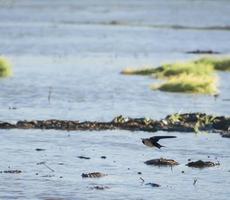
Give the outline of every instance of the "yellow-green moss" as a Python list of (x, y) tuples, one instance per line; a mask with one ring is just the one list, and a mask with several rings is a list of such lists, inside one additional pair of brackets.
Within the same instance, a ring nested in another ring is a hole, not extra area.
[(192, 75), (182, 74), (182, 75), (169, 78), (166, 82), (159, 85), (155, 85), (151, 88), (153, 89), (162, 90), (160, 91), (175, 92), (191, 93), (204, 94), (215, 94), (217, 93), (217, 89), (216, 85), (217, 80), (215, 76), (196, 76)]
[(204, 57), (195, 61), (196, 64), (208, 64), (213, 66), (215, 70), (226, 71), (230, 71), (230, 57), (228, 56), (229, 57), (224, 56), (224, 57), (215, 56), (213, 57)]
[(0, 77), (6, 77), (11, 75), (12, 74), (11, 63), (4, 57), (0, 57)]

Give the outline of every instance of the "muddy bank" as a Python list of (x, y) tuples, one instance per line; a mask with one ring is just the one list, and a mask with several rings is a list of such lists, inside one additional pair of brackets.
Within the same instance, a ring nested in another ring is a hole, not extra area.
[(157, 120), (145, 118), (130, 118), (121, 116), (115, 117), (112, 121), (108, 122), (101, 122), (83, 121), (85, 122), (62, 120), (54, 120), (56, 119), (48, 120), (19, 121), (16, 123), (0, 122), (0, 129), (49, 129), (62, 130), (73, 131), (82, 130), (80, 131), (89, 130), (91, 131), (96, 130), (98, 131), (103, 130), (110, 130), (119, 129), (133, 131), (146, 131), (150, 132), (163, 131), (174, 132), (172, 131), (183, 132), (198, 132), (203, 131), (212, 132), (216, 132), (220, 133), (224, 137), (229, 137), (230, 133), (230, 117), (208, 115), (203, 113), (187, 113), (183, 114), (175, 114), (166, 116), (163, 120)]

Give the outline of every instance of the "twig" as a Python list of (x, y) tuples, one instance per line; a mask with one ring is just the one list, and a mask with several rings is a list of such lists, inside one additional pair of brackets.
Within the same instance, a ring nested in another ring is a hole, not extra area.
[(141, 176), (140, 178), (140, 179), (142, 182), (143, 184), (145, 181)]
[(49, 105), (51, 101), (52, 88), (53, 87), (49, 87), (48, 99)]
[(197, 182), (197, 178), (194, 178), (193, 186), (194, 184), (194, 187)]

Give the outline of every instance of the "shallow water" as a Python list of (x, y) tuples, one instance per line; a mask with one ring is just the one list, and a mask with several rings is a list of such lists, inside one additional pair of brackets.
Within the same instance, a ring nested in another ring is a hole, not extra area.
[[(186, 51), (200, 49), (211, 49), (226, 54), (230, 54), (229, 35), (230, 5), (230, 1), (160, 1), (65, 1), (15, 1), (0, 1), (0, 53), (10, 58), (14, 66), (14, 77), (0, 80), (0, 121), (9, 121), (56, 118), (57, 119), (92, 120), (108, 121), (120, 114), (132, 117), (150, 117), (158, 119), (175, 112), (204, 112), (219, 115), (230, 115), (229, 107), (230, 103), (230, 73), (218, 72), (220, 96), (216, 100), (210, 96), (176, 94), (153, 91), (148, 87), (157, 81), (150, 78), (135, 76), (123, 76), (118, 73), (125, 67), (156, 66), (166, 62), (195, 58), (199, 56), (185, 54)], [(202, 135), (174, 133), (178, 139), (161, 141), (169, 148), (154, 151), (143, 146), (139, 138), (150, 136), (150, 133), (119, 131), (91, 132), (71, 132), (28, 130), (0, 130), (1, 144), (1, 159), (0, 170), (15, 169), (23, 170), (21, 174), (1, 174), (0, 199), (46, 199), (51, 198), (72, 199), (147, 199), (153, 197), (167, 199), (205, 199), (225, 199), (229, 196), (230, 154), (229, 149), (230, 141), (215, 134), (200, 134)], [(198, 170), (185, 167), (188, 158), (208, 160), (217, 158), (221, 163), (220, 167)], [(143, 162), (149, 159), (161, 157), (174, 158), (182, 164), (173, 168), (158, 168), (146, 166)], [(109, 175), (99, 179), (81, 179), (81, 172), (101, 171)], [(154, 182), (160, 184), (161, 188), (152, 188), (141, 183), (140, 176), (147, 182)], [(101, 184), (111, 187), (104, 191), (97, 191), (89, 188)], [(44, 161), (56, 172), (51, 171), (43, 165), (35, 164)], [(90, 156), (91, 160), (79, 160), (79, 155)], [(36, 152), (34, 148), (45, 148), (46, 151)], [(194, 177), (198, 179), (197, 184), (193, 186)], [(104, 154), (108, 159), (100, 159)], [(139, 170), (143, 175), (138, 175)], [(169, 134), (161, 132), (158, 134)], [(50, 103), (48, 98), (50, 93)]]

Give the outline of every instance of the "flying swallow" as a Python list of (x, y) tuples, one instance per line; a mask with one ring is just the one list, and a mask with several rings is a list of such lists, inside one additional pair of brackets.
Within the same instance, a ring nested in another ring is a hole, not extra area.
[(156, 147), (160, 149), (161, 147), (165, 147), (161, 145), (157, 142), (161, 139), (174, 138), (176, 138), (176, 136), (155, 136), (153, 137), (147, 138), (143, 138), (142, 141), (143, 144), (150, 147)]

